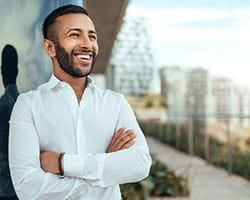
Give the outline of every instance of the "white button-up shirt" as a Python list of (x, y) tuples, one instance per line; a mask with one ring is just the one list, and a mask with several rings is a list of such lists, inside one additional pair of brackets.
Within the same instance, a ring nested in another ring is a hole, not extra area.
[[(151, 159), (148, 151), (148, 147), (143, 134), (137, 123), (136, 119), (132, 110), (123, 95), (107, 90), (99, 89), (89, 77), (88, 83), (81, 100), (79, 103), (73, 90), (69, 84), (59, 81), (53, 74), (50, 81), (40, 86), (37, 90), (22, 94), (18, 98), (13, 110), (10, 122), (9, 155), (9, 164), (14, 187), (19, 198), (25, 200), (34, 199), (55, 200), (70, 199), (75, 200), (79, 199), (98, 200), (117, 200), (121, 199), (119, 184), (138, 181), (144, 178), (148, 175), (151, 163)], [(54, 174), (45, 172), (41, 169), (39, 157), (41, 150), (60, 152), (65, 152), (63, 163), (65, 175), (63, 179)], [(131, 148), (111, 153), (106, 153), (106, 149), (110, 142), (113, 135), (120, 127), (124, 127), (128, 129), (133, 129), (137, 135), (136, 142)]]

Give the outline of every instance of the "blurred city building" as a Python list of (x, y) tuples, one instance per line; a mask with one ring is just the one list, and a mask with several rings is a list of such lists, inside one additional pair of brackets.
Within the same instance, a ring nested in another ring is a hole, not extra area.
[(204, 117), (206, 114), (206, 107), (207, 83), (208, 75), (207, 71), (202, 68), (192, 68), (184, 69), (177, 66), (170, 66), (161, 68), (160, 72), (161, 76), (161, 94), (166, 97), (166, 101), (168, 106), (168, 113), (169, 117), (178, 119), (178, 118), (191, 116), (194, 117)]
[(212, 97), (214, 104), (213, 109), (209, 110), (212, 111), (211, 113), (215, 114), (219, 119), (224, 120), (223, 118), (225, 118), (231, 115), (232, 111), (231, 107), (232, 97), (232, 80), (224, 78), (214, 78), (212, 81), (212, 91), (213, 99)]
[(187, 82), (186, 83), (186, 88), (187, 86), (186, 93), (185, 103), (186, 115), (188, 116), (192, 116), (196, 118), (203, 118), (207, 114), (206, 111), (207, 107), (206, 102), (208, 83), (208, 71), (204, 69), (199, 67), (197, 68), (191, 68), (187, 70), (186, 75)]
[(168, 106), (167, 111), (168, 117), (176, 120), (179, 119), (181, 120), (187, 117), (202, 118), (206, 117), (207, 121), (218, 121), (223, 122), (230, 120), (234, 127), (246, 128), (250, 127), (250, 92), (249, 88), (239, 86), (234, 83), (233, 80), (222, 77), (214, 77), (209, 75), (208, 71), (202, 68), (182, 68), (178, 66), (168, 66), (160, 69), (161, 83), (161, 94), (165, 97)]
[(126, 16), (122, 27), (117, 37), (114, 47), (112, 51), (111, 58), (109, 65), (108, 78), (108, 86), (114, 90), (126, 94), (126, 95), (140, 97), (146, 94), (149, 90), (151, 85), (152, 76), (153, 69), (151, 68), (155, 65), (150, 42), (150, 37), (148, 32), (149, 28), (149, 24), (144, 18), (138, 17), (130, 17)]
[(232, 90), (232, 112), (233, 114), (238, 116), (237, 118), (232, 121), (236, 123), (242, 128), (246, 128), (250, 127), (250, 119), (249, 121), (250, 115), (250, 89), (246, 87), (241, 87), (238, 85), (234, 85), (233, 89)]
[(250, 93), (249, 88), (243, 87), (240, 86), (234, 83), (233, 80), (226, 78), (221, 77), (219, 78), (213, 78), (212, 81), (212, 99), (211, 97), (212, 103), (212, 108), (209, 113), (214, 114), (218, 119), (218, 121), (221, 121), (230, 120), (234, 127), (238, 126), (240, 128), (245, 128), (250, 127), (250, 122), (249, 118), (250, 114)]
[(168, 110), (167, 108), (168, 113), (168, 117), (174, 118), (176, 120), (184, 114), (185, 114), (186, 110), (185, 105), (185, 100), (187, 95), (186, 86), (186, 74), (185, 70), (177, 66), (169, 66), (160, 69), (161, 83), (161, 95), (165, 97), (166, 99)]

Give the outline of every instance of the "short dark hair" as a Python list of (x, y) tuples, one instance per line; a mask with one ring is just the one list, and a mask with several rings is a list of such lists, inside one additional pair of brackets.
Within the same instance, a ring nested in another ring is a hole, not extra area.
[(82, 13), (88, 16), (89, 16), (88, 11), (84, 8), (80, 6), (70, 4), (68, 5), (67, 5), (59, 7), (51, 12), (45, 19), (43, 23), (43, 29), (42, 27), (43, 33), (43, 35), (45, 39), (52, 39), (50, 35), (54, 33), (49, 33), (54, 31), (56, 30), (52, 28), (54, 24), (56, 19), (61, 16), (67, 14), (78, 13)]

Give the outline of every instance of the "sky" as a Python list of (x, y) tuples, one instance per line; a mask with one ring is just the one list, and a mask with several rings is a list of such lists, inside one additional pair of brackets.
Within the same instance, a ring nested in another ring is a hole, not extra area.
[(147, 18), (150, 25), (149, 29), (152, 40), (152, 48), (158, 68), (169, 65), (178, 65), (184, 67), (202, 67), (208, 69), (211, 75), (223, 77), (227, 77), (233, 79), (235, 83), (250, 87), (250, 1), (244, 0), (154, 0), (130, 0), (126, 15), (135, 17), (139, 16)]

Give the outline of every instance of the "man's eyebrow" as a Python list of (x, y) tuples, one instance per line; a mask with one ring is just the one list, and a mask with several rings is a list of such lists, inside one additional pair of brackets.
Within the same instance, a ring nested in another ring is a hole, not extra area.
[[(79, 28), (71, 28), (65, 33), (67, 34), (72, 31), (82, 32), (83, 31)], [(97, 32), (94, 30), (89, 30), (88, 32), (89, 34), (93, 34), (97, 35)]]
[(88, 31), (88, 33), (97, 35), (97, 32), (93, 30), (89, 30), (91, 31)]
[(66, 32), (68, 33), (72, 31), (82, 32), (83, 31), (79, 28), (71, 28)]

